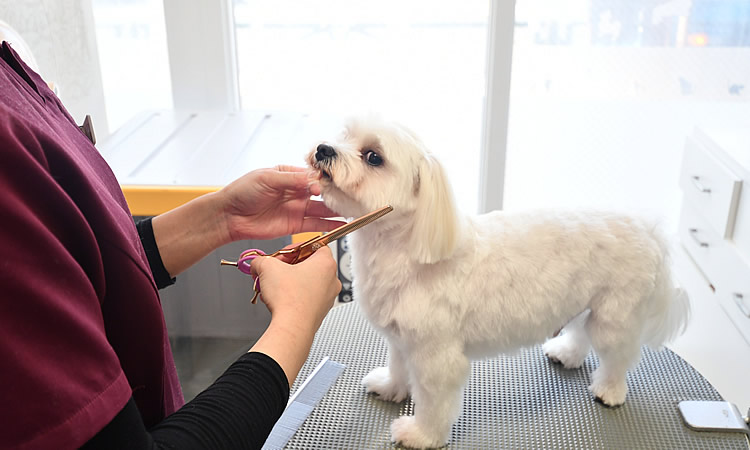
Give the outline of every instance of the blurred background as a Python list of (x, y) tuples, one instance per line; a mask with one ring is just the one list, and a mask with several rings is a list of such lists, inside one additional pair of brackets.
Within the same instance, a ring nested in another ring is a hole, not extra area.
[[(743, 0), (517, 0), (513, 40), (504, 207), (508, 209), (548, 206), (612, 206), (664, 215), (667, 222), (676, 223), (679, 200), (677, 175), (683, 140), (695, 125), (703, 121), (728, 119), (750, 112), (750, 2)], [(239, 97), (241, 108), (341, 113), (373, 109), (403, 121), (420, 133), (447, 166), (462, 208), (471, 212), (478, 209), (478, 181), (488, 46), (489, 0), (384, 2), (235, 0), (232, 4)], [(113, 130), (143, 109), (172, 107), (171, 80), (162, 0), (92, 0), (108, 120)]]
[[(658, 219), (675, 234), (681, 206), (679, 172), (685, 141), (697, 125), (738, 123), (750, 116), (750, 0), (500, 0), (426, 0), (365, 2), (358, 0), (195, 0), (0, 0), (0, 19), (22, 36), (38, 63), (40, 73), (55, 84), (63, 101), (80, 124), (86, 114), (92, 114), (100, 142), (121, 130), (143, 111), (179, 109), (278, 112), (343, 116), (353, 112), (378, 111), (412, 127), (445, 164), (461, 209), (469, 214), (499, 207), (509, 210), (543, 207), (601, 207), (641, 212)], [(178, 345), (176, 337), (192, 335), (183, 318), (178, 300), (165, 299), (165, 308), (176, 351), (184, 347), (187, 355), (204, 354), (216, 368), (242, 351), (261, 326), (248, 333), (218, 333), (220, 340)], [(272, 156), (302, 164), (307, 146), (276, 148)], [(197, 391), (213, 377), (216, 370), (195, 368)], [(225, 347), (221, 339), (237, 339)], [(202, 283), (187, 283), (200, 291)]]

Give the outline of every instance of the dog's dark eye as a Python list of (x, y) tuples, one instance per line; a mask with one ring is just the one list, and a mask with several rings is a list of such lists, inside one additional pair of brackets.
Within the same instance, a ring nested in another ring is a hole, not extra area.
[(373, 151), (371, 150), (370, 150), (365, 153), (365, 159), (369, 165), (374, 166), (378, 166), (382, 165), (383, 161), (382, 157)]

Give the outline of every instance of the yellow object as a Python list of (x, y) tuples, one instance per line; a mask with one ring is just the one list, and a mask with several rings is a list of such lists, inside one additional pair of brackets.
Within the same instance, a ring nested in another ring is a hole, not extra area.
[(322, 233), (318, 232), (305, 232), (303, 233), (299, 233), (292, 236), (292, 244), (297, 244), (308, 241), (309, 240), (315, 237), (322, 235)]
[(127, 202), (133, 216), (153, 216), (166, 212), (205, 194), (218, 191), (222, 188), (218, 186), (170, 186), (148, 185), (129, 185), (121, 186)]
[[(130, 210), (132, 216), (154, 216), (166, 212), (205, 194), (220, 190), (221, 186), (172, 186), (150, 185), (125, 185), (121, 187)], [(323, 233), (317, 232), (309, 232), (292, 235), (292, 243), (296, 244), (304, 242)]]

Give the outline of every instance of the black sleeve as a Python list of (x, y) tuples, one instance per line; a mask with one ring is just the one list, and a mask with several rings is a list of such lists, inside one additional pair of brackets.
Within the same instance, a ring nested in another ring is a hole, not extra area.
[(135, 224), (143, 247), (145, 251), (153, 277), (159, 290), (174, 284), (176, 279), (171, 277), (164, 266), (159, 250), (155, 241), (152, 224), (152, 217), (140, 220)]
[(132, 398), (119, 414), (82, 448), (87, 449), (244, 449), (261, 449), (275, 423), (283, 412), (289, 397), (289, 385), (285, 374), (277, 362), (263, 353), (246, 353), (233, 364), (208, 388), (180, 409), (149, 430), (145, 428), (137, 408)]

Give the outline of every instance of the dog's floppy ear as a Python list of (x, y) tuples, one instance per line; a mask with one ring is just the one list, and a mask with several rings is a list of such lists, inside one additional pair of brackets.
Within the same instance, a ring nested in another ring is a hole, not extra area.
[(458, 218), (452, 191), (442, 167), (434, 157), (428, 155), (420, 162), (418, 177), (415, 184), (417, 203), (411, 237), (411, 247), (412, 255), (421, 263), (434, 263), (451, 255), (456, 247), (459, 231)]

